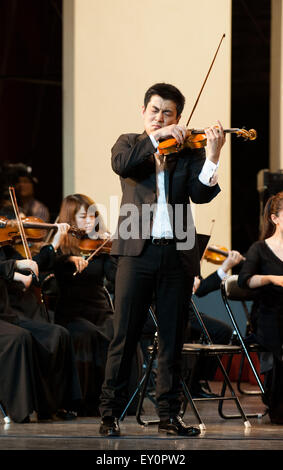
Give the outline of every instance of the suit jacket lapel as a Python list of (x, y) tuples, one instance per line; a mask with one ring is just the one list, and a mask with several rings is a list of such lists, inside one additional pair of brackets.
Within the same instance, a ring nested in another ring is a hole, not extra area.
[[(144, 130), (144, 132), (142, 134), (138, 135), (137, 140), (138, 141), (140, 141), (149, 136), (147, 134)], [(155, 168), (155, 162), (154, 155), (153, 153), (147, 161), (150, 162)]]

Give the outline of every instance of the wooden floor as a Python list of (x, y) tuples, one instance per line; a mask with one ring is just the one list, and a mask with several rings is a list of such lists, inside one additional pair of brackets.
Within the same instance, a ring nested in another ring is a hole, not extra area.
[[(196, 404), (206, 428), (198, 437), (187, 438), (163, 435), (158, 433), (156, 425), (142, 426), (138, 424), (135, 416), (128, 416), (121, 423), (121, 437), (106, 438), (99, 435), (99, 418), (78, 418), (73, 421), (65, 422), (61, 421), (39, 422), (34, 421), (27, 424), (12, 423), (8, 424), (0, 423), (0, 450), (2, 455), (4, 450), (9, 451), (20, 450), (43, 451), (58, 450), (95, 451), (96, 458), (113, 458), (113, 456), (126, 455), (125, 451), (142, 453), (147, 455), (151, 453), (184, 455), (188, 452), (203, 451), (237, 451), (235, 455), (239, 456), (239, 451), (283, 451), (283, 426), (271, 424), (267, 415), (261, 418), (248, 418), (252, 427), (246, 427), (242, 419), (222, 419), (218, 413), (218, 402), (204, 402)], [(240, 400), (245, 413), (263, 413), (265, 409), (259, 396), (247, 396), (241, 395)], [(147, 398), (144, 403), (144, 413), (141, 419), (156, 419), (154, 407)], [(190, 408), (186, 412), (184, 419), (188, 424), (198, 424)], [(224, 408), (226, 414), (238, 412), (233, 401), (227, 401)], [(213, 383), (213, 389), (216, 393), (219, 387), (218, 383)]]

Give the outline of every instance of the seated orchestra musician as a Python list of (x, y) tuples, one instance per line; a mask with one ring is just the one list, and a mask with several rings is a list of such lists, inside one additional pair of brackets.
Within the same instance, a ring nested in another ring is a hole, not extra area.
[(253, 289), (256, 294), (256, 298), (251, 312), (254, 331), (257, 340), (266, 351), (261, 356), (261, 371), (264, 375), (264, 381), (265, 393), (262, 400), (268, 407), (271, 423), (283, 424), (283, 360), (282, 356), (283, 344), (283, 193), (282, 191), (269, 198), (265, 205), (260, 240), (253, 243), (247, 252), (246, 259), (239, 274), (238, 283), (240, 287)]
[[(74, 346), (83, 399), (79, 411), (80, 415), (94, 416), (99, 414), (98, 407), (99, 397), (104, 376), (107, 353), (109, 344), (113, 336), (113, 306), (105, 285), (105, 280), (114, 284), (116, 269), (116, 259), (109, 254), (109, 241), (89, 262), (86, 258), (94, 252), (98, 241), (97, 235), (105, 236), (106, 231), (102, 219), (92, 199), (82, 194), (74, 194), (66, 197), (62, 202), (59, 217), (59, 222), (75, 226), (86, 232), (86, 237), (81, 240), (72, 236), (68, 233), (61, 243), (57, 255), (54, 269), (59, 293), (55, 313), (55, 321), (65, 327), (70, 332)], [(133, 359), (130, 387), (135, 387), (141, 371), (141, 361), (138, 353)]]
[(39, 276), (41, 270), (51, 269), (55, 258), (55, 251), (68, 227), (67, 224), (57, 224), (58, 229), (52, 244), (43, 246), (34, 259), (24, 259), (12, 245), (5, 245), (0, 247), (0, 272), (1, 298), (0, 323), (0, 401), (8, 416), (15, 422), (29, 422), (31, 414), (35, 411), (38, 419), (52, 419), (55, 415), (63, 419), (74, 419), (77, 406), (82, 397), (75, 363), (73, 346), (69, 332), (61, 326), (48, 322), (43, 305), (33, 291), (33, 280)]

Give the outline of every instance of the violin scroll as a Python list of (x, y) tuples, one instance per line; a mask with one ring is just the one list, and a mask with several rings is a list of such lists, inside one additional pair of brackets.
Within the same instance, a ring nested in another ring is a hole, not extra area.
[(240, 130), (236, 131), (237, 137), (242, 137), (246, 140), (255, 140), (257, 137), (257, 131), (254, 129), (247, 130), (245, 129), (238, 129)]

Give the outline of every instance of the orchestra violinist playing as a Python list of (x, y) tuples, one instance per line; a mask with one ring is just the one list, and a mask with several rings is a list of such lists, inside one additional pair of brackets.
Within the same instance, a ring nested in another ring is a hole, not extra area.
[[(114, 284), (116, 271), (116, 261), (109, 253), (108, 242), (103, 246), (104, 250), (96, 247), (109, 240), (99, 240), (99, 236), (108, 236), (102, 219), (93, 200), (84, 194), (74, 194), (66, 197), (62, 202), (59, 217), (59, 222), (75, 226), (85, 232), (86, 236), (81, 239), (74, 237), (68, 233), (60, 245), (57, 255), (54, 270), (59, 291), (55, 314), (55, 321), (63, 326), (70, 332), (75, 350), (76, 364), (81, 384), (82, 398), (78, 414), (82, 416), (98, 416), (99, 397), (104, 376), (108, 347), (113, 335), (113, 309), (112, 300), (104, 285), (105, 280)], [(133, 354), (133, 363), (131, 379), (134, 388), (137, 382), (139, 371), (136, 354)], [(129, 362), (128, 364), (129, 371), (131, 368)], [(92, 257), (93, 252), (97, 255)]]
[(31, 413), (36, 412), (38, 420), (53, 419), (56, 414), (62, 419), (75, 419), (77, 406), (81, 399), (81, 391), (76, 367), (72, 342), (68, 331), (61, 326), (51, 323), (47, 317), (44, 303), (39, 300), (33, 289), (34, 281), (39, 278), (41, 271), (52, 269), (55, 257), (55, 252), (68, 228), (67, 224), (57, 224), (58, 230), (51, 244), (46, 244), (33, 259), (24, 259), (14, 248), (11, 244), (0, 247), (0, 288), (1, 292), (0, 315), (0, 401), (8, 416), (15, 422), (29, 422)]
[(259, 240), (253, 243), (247, 252), (246, 259), (239, 274), (238, 281), (240, 287), (249, 288), (256, 292), (256, 297), (251, 314), (256, 339), (263, 347), (265, 352), (261, 353), (261, 371), (264, 375), (264, 381), (265, 393), (262, 400), (268, 407), (269, 416), (272, 423), (283, 424), (283, 360), (282, 356), (283, 342), (283, 192), (281, 191), (268, 199), (265, 205), (262, 228)]

